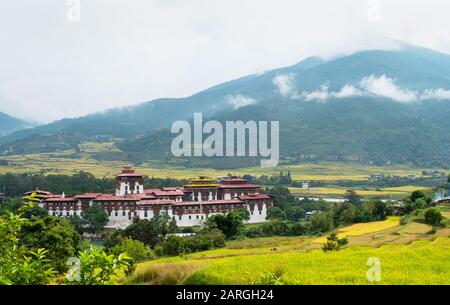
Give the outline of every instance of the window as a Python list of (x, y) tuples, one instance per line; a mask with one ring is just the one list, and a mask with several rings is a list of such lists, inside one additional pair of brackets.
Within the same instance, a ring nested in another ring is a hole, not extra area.
[(118, 212), (116, 210), (115, 212), (115, 216), (118, 216)]
[(203, 214), (201, 217), (202, 221), (204, 218)]
[(144, 213), (144, 217), (147, 218), (148, 216), (148, 212), (146, 210)]
[(199, 215), (196, 215), (196, 219), (199, 219)]
[(182, 216), (179, 216), (179, 220), (183, 219), (182, 218)]
[(122, 214), (122, 216), (126, 216), (126, 213), (123, 209)]
[(191, 215), (189, 215), (189, 220), (191, 220)]

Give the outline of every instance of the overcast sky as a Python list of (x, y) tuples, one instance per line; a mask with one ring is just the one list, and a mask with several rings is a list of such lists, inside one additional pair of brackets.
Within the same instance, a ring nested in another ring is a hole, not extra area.
[(450, 53), (450, 1), (444, 0), (340, 0), (317, 0), (311, 1), (287, 0), (80, 0), (80, 15), (77, 14), (77, 0), (14, 0), (0, 2), (0, 111), (23, 118), (46, 122), (66, 117), (78, 116), (114, 107), (131, 105), (161, 97), (178, 97), (187, 96), (213, 85), (238, 77), (296, 63), (308, 56), (317, 55), (328, 57), (374, 48), (393, 48), (394, 44), (388, 37)]

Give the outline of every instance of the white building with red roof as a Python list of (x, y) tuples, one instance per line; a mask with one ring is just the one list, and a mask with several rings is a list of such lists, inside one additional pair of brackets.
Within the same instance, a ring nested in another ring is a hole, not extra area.
[[(239, 208), (246, 208), (250, 214), (249, 223), (266, 222), (267, 208), (272, 206), (272, 196), (263, 193), (259, 185), (251, 184), (247, 180), (237, 177), (227, 177), (216, 180), (205, 177), (191, 180), (189, 184), (182, 187), (165, 187), (150, 189), (144, 189), (144, 175), (137, 173), (129, 167), (125, 167), (120, 174), (115, 175), (116, 179), (116, 189), (115, 194), (88, 193), (67, 197), (63, 195), (56, 195), (40, 190), (35, 191), (41, 200), (40, 205), (48, 210), (50, 215), (61, 217), (75, 215), (80, 216), (83, 210), (90, 208), (94, 204), (100, 204), (109, 215), (108, 227), (121, 228), (128, 226), (136, 219), (149, 219), (160, 213), (167, 213), (171, 218), (175, 218), (178, 226), (185, 227), (200, 225), (211, 215), (226, 213)], [(34, 192), (26, 192), (30, 194)]]

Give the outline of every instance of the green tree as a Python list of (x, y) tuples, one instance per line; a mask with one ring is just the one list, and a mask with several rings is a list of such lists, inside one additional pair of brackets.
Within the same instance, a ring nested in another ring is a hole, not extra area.
[(128, 237), (134, 240), (140, 241), (152, 248), (154, 248), (158, 243), (169, 231), (168, 218), (167, 213), (163, 213), (155, 216), (153, 218), (140, 220), (130, 225), (126, 228), (124, 230), (118, 231), (108, 240), (108, 246), (114, 246), (117, 242), (120, 237)]
[(234, 237), (243, 235), (245, 228), (244, 224), (244, 220), (248, 220), (249, 214), (247, 210), (233, 210), (225, 215), (221, 214), (210, 216), (206, 222), (206, 226), (210, 229), (218, 229), (223, 232), (228, 239)]
[(67, 217), (66, 217), (73, 227), (79, 234), (83, 234), (84, 233), (83, 220), (80, 216), (76, 215), (71, 215)]
[(123, 252), (117, 256), (99, 250), (95, 247), (91, 246), (89, 249), (79, 252), (79, 262), (76, 262), (72, 268), (66, 273), (65, 283), (73, 285), (107, 285), (116, 284), (119, 277), (127, 273), (130, 266), (131, 258)]
[(107, 223), (109, 218), (108, 214), (102, 206), (98, 204), (93, 204), (91, 207), (83, 211), (81, 216), (83, 220), (83, 222), (87, 227), (87, 231), (93, 234), (94, 234), (100, 231)]
[(47, 255), (48, 251), (42, 248), (40, 248), (35, 251), (30, 250), (20, 245), (19, 239), (19, 235), (22, 228), (29, 220), (22, 217), (25, 212), (32, 209), (38, 200), (33, 193), (31, 196), (24, 198), (26, 202), (17, 211), (17, 215), (8, 211), (5, 215), (0, 216), (0, 284), (32, 285), (33, 284), (45, 284), (49, 283), (56, 273), (51, 266)]
[(440, 224), (443, 218), (442, 215), (439, 210), (438, 210), (434, 208), (430, 208), (426, 210), (424, 214), (425, 220), (426, 223), (433, 226), (436, 226)]
[(311, 223), (311, 229), (316, 232), (325, 232), (331, 230), (333, 227), (333, 219), (330, 213), (326, 212), (328, 213), (315, 213), (312, 218)]
[(348, 244), (348, 240), (346, 237), (340, 238), (338, 237), (336, 233), (331, 233), (327, 238), (327, 242), (322, 246), (322, 250), (325, 252), (330, 251), (336, 251), (340, 250), (341, 247), (347, 244)]
[(164, 254), (170, 256), (175, 256), (183, 253), (186, 252), (186, 243), (184, 238), (173, 235), (172, 235), (167, 238), (167, 239), (162, 246)]
[(355, 192), (357, 191), (351, 190), (347, 190), (344, 197), (345, 197), (346, 201), (347, 201), (354, 205), (354, 206), (358, 206), (360, 205), (362, 201), (360, 196)]
[(4, 203), (5, 204), (0, 204), (0, 215), (4, 215), (8, 213), (7, 212), (13, 213), (17, 212), (19, 208), (23, 205), (23, 201), (22, 198), (18, 197), (8, 197)]
[(140, 241), (129, 239), (131, 238), (123, 238), (119, 244), (110, 249), (109, 248), (109, 253), (113, 254), (117, 256), (122, 253), (126, 253), (130, 257), (132, 258), (134, 262), (141, 262), (146, 260), (153, 259), (155, 256), (154, 252), (150, 248)]
[(411, 192), (410, 198), (412, 202), (416, 202), (416, 200), (420, 199), (424, 199), (425, 201), (426, 196), (424, 192), (419, 190), (418, 190)]
[(19, 234), (20, 238), (20, 244), (28, 249), (35, 251), (41, 248), (46, 248), (47, 252), (46, 256), (50, 259), (51, 264), (56, 271), (63, 272), (67, 269), (66, 263), (67, 259), (76, 255), (77, 251), (77, 247), (81, 239), (79, 235), (67, 220), (62, 218), (48, 216), (43, 218), (32, 217), (30, 220), (24, 223)]
[(347, 201), (335, 207), (333, 211), (333, 221), (335, 226), (337, 226), (343, 224), (350, 224), (354, 222), (355, 222), (355, 220), (359, 215), (359, 211), (354, 205), (354, 204), (349, 201)]
[(286, 212), (281, 209), (282, 208), (276, 207), (269, 207), (267, 210), (267, 219), (273, 219), (286, 220)]
[(177, 231), (177, 225), (175, 217), (173, 216), (169, 224), (169, 231), (170, 233), (175, 234)]
[(305, 210), (301, 207), (297, 205), (296, 205), (289, 207), (286, 211), (287, 218), (288, 220), (296, 222), (300, 220), (301, 219), (305, 218)]

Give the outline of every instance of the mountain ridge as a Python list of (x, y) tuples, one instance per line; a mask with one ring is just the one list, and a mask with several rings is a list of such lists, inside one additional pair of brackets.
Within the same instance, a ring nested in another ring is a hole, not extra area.
[[(300, 161), (302, 155), (319, 155), (325, 158), (342, 158), (358, 155), (360, 162), (405, 162), (417, 164), (450, 165), (450, 139), (450, 125), (446, 119), (450, 113), (450, 55), (419, 47), (404, 46), (400, 49), (392, 51), (380, 50), (363, 51), (329, 60), (311, 57), (293, 65), (243, 77), (213, 86), (188, 97), (172, 99), (168, 98), (159, 99), (124, 108), (110, 110), (74, 119), (66, 119), (34, 129), (16, 132), (0, 139), (0, 153), (9, 154), (49, 151), (56, 148), (51, 143), (53, 137), (57, 147), (63, 148), (76, 147), (77, 143), (88, 140), (121, 139), (117, 144), (131, 161), (142, 162), (147, 158), (166, 159), (169, 154), (171, 134), (167, 131), (173, 121), (190, 120), (194, 112), (202, 112), (205, 119), (279, 120), (281, 128), (281, 153), (284, 158)], [(205, 160), (197, 160), (203, 165)]]

